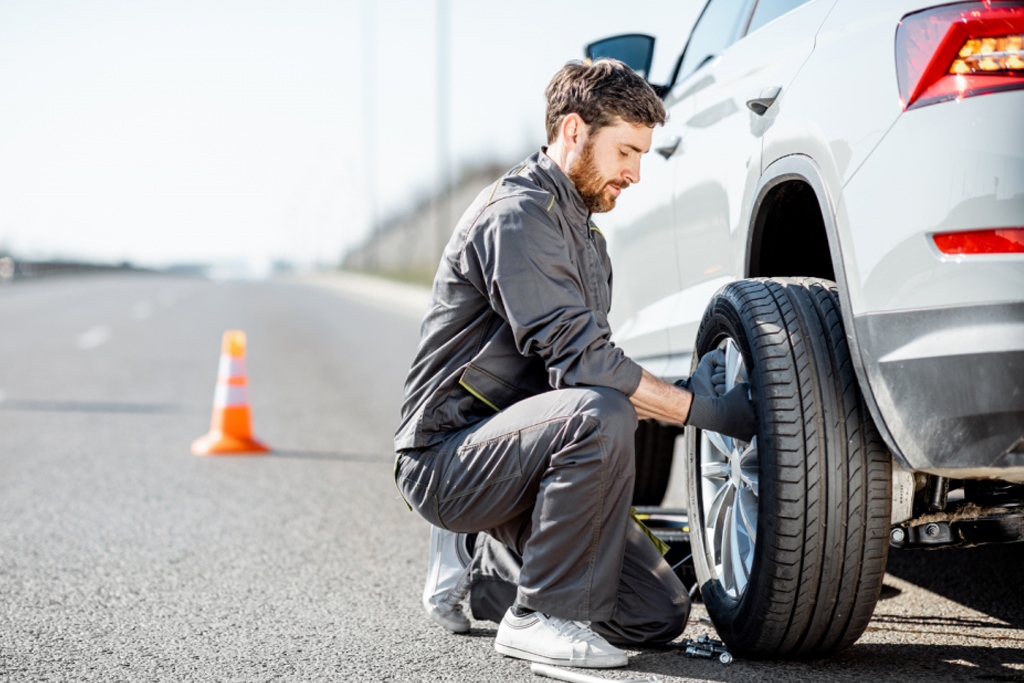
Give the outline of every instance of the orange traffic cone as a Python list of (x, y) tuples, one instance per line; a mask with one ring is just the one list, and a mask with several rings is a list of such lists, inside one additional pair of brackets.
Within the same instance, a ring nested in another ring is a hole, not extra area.
[(245, 365), (246, 334), (241, 331), (228, 331), (223, 334), (222, 349), (215, 393), (211, 429), (208, 434), (192, 443), (191, 450), (194, 455), (207, 455), (269, 452), (269, 448), (252, 437), (251, 421)]

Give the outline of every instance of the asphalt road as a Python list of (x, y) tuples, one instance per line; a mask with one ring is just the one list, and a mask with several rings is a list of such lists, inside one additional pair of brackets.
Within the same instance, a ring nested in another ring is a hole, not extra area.
[[(426, 620), (419, 602), (427, 552), (428, 526), (401, 504), (392, 481), (391, 444), (404, 377), (418, 337), (417, 301), (336, 281), (223, 283), (142, 275), (81, 277), (17, 283), (0, 289), (0, 680), (435, 681), (534, 681), (526, 664), (493, 652), (494, 623), (477, 622), (468, 636), (453, 636)], [(893, 551), (886, 588), (871, 625), (859, 643), (830, 660), (794, 663), (737, 661), (730, 666), (684, 658), (677, 649), (631, 651), (630, 674), (659, 674), (667, 681), (981, 680), (1024, 681), (1024, 544), (959, 551)], [(269, 456), (202, 458), (190, 455), (188, 445), (208, 428), (221, 333), (240, 328), (249, 336), (249, 376), (256, 435), (276, 449)], [(712, 633), (697, 604), (685, 637)], [(610, 679), (629, 677), (621, 670), (599, 674)]]

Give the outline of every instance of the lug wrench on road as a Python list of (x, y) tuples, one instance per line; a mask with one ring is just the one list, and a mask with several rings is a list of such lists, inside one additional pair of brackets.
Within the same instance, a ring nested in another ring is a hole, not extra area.
[(606, 683), (611, 680), (617, 683), (662, 683), (661, 677), (653, 675), (642, 678), (626, 679), (607, 679), (567, 670), (559, 667), (538, 663), (531, 663), (531, 671), (536, 675), (576, 683)]

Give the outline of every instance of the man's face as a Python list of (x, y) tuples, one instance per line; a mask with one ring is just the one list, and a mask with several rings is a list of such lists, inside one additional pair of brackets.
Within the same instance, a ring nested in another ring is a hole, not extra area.
[(591, 135), (585, 136), (580, 154), (569, 170), (568, 176), (575, 185), (588, 209), (595, 214), (612, 210), (621, 191), (640, 180), (640, 157), (650, 149), (653, 129), (642, 124), (634, 125), (620, 120), (615, 124), (601, 128)]

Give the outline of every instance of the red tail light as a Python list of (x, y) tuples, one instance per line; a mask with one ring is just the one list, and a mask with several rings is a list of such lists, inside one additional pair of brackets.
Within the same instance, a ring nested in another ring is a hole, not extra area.
[(896, 49), (897, 73), (901, 99), (905, 110), (949, 100), (1012, 89), (1024, 88), (1024, 1), (1018, 0), (1004, 2), (986, 0), (982, 2), (966, 2), (938, 7), (907, 15), (901, 21), (897, 30)]
[(932, 235), (936, 245), (942, 253), (951, 255), (960, 254), (1024, 253), (1024, 228), (1001, 228), (994, 229), (944, 233)]

